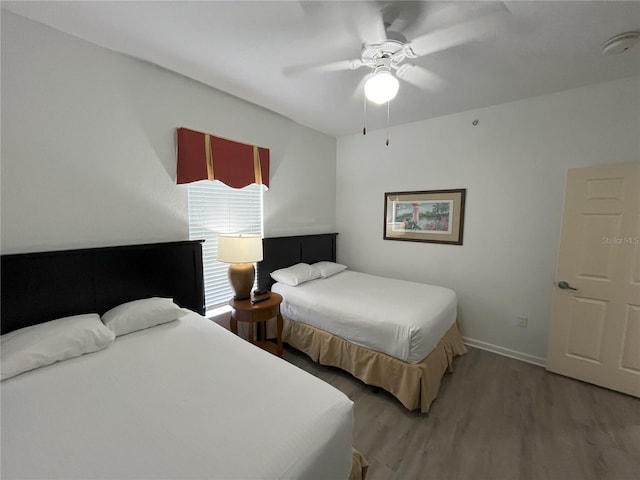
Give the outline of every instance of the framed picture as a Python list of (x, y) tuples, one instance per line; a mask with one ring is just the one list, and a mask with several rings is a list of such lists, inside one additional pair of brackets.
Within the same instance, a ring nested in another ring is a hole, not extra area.
[(384, 240), (392, 240), (411, 241), (463, 245), (463, 235), (465, 200), (466, 189), (452, 189), (450, 190), (416, 191), (408, 192), (385, 192)]

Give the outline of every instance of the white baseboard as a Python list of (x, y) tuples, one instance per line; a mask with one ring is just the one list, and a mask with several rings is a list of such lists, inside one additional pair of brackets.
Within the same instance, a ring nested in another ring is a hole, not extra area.
[(528, 363), (543, 367), (546, 367), (546, 358), (536, 356), (513, 350), (463, 336), (462, 339), (464, 343), (470, 346), (515, 359)]

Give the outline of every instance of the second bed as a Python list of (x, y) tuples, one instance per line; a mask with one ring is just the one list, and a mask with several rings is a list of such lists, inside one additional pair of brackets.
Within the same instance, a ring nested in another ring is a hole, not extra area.
[(452, 370), (453, 357), (467, 353), (456, 321), (457, 311), (456, 293), (447, 288), (387, 278), (346, 270), (335, 272), (334, 264), (324, 264), (334, 274), (302, 282), (291, 281), (271, 283), (263, 275), (302, 262), (310, 264), (323, 261), (335, 261), (335, 234), (265, 239), (265, 263), (259, 267), (262, 282), (283, 296), (282, 313), (285, 321), (283, 340), (320, 364), (338, 367), (347, 371), (367, 384), (380, 387), (393, 394), (407, 409), (427, 412), (437, 395), (443, 374)]

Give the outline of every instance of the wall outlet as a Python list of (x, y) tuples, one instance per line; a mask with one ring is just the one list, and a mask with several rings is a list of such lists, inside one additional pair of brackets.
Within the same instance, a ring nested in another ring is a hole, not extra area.
[(523, 328), (527, 328), (528, 324), (528, 317), (524, 316), (518, 316), (517, 318), (518, 322), (518, 326)]

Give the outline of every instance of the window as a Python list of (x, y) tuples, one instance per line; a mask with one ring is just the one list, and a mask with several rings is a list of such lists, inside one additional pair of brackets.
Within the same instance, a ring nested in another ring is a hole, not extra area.
[(263, 235), (263, 185), (252, 184), (241, 189), (234, 189), (218, 181), (200, 181), (188, 185), (189, 239), (204, 239), (203, 250), (203, 261), (205, 300), (206, 309), (209, 310), (226, 304), (234, 294), (228, 280), (228, 264), (217, 262), (217, 238), (219, 234), (250, 234)]

